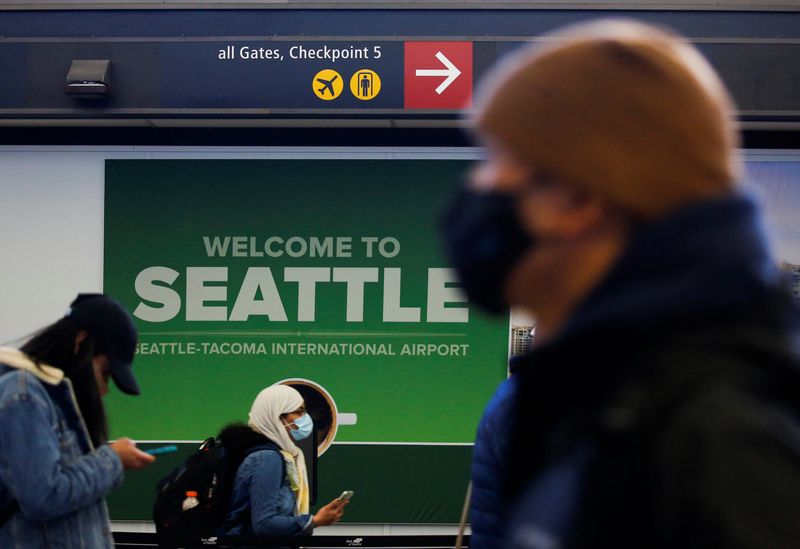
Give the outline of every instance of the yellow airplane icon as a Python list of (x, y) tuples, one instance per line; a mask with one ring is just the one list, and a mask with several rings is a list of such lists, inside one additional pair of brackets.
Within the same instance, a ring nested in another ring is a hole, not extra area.
[(324, 69), (316, 74), (312, 82), (312, 87), (313, 91), (318, 98), (325, 100), (332, 100), (337, 98), (342, 92), (344, 87), (342, 79), (339, 73), (331, 69)]
[(336, 75), (330, 80), (326, 80), (321, 78), (317, 78), (316, 81), (324, 85), (323, 87), (318, 89), (318, 92), (323, 95), (328, 91), (332, 97), (334, 95), (333, 82), (339, 77)]

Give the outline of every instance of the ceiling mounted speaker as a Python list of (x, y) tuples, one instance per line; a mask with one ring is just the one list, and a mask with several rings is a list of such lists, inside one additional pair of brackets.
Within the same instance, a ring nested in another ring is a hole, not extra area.
[(65, 93), (76, 98), (91, 99), (102, 99), (108, 97), (111, 91), (110, 80), (110, 60), (73, 60), (68, 73), (65, 86)]

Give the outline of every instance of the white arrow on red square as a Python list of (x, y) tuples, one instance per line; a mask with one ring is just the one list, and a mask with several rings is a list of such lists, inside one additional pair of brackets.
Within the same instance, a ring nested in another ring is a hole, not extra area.
[(443, 69), (416, 69), (416, 76), (431, 77), (444, 76), (446, 77), (435, 90), (436, 93), (440, 95), (444, 91), (461, 75), (461, 71), (439, 50), (434, 56), (447, 68)]

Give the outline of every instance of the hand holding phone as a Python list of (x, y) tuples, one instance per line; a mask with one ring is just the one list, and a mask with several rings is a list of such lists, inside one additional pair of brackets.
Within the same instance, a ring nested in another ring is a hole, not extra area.
[(131, 439), (126, 437), (122, 437), (109, 444), (109, 445), (119, 457), (124, 469), (141, 469), (152, 463), (156, 460), (155, 456), (146, 453), (138, 449), (135, 442)]
[(336, 523), (341, 519), (344, 513), (344, 508), (348, 503), (353, 494), (353, 491), (344, 491), (340, 496), (334, 499), (329, 503), (321, 508), (312, 518), (312, 523), (314, 527), (321, 526), (327, 526)]

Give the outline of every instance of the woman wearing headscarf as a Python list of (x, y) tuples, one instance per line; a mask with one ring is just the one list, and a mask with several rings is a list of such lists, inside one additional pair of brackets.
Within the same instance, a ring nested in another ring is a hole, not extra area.
[(247, 451), (247, 455), (237, 470), (232, 493), (230, 509), (225, 524), (226, 535), (282, 536), (311, 534), (314, 527), (330, 525), (341, 519), (346, 502), (335, 499), (312, 516), (309, 512), (309, 487), (304, 455), (294, 442), (310, 436), (314, 423), (306, 411), (304, 400), (298, 391), (286, 385), (273, 385), (261, 391), (252, 404), (247, 425), (232, 425), (223, 430), (219, 437), (222, 444), (235, 452)]

